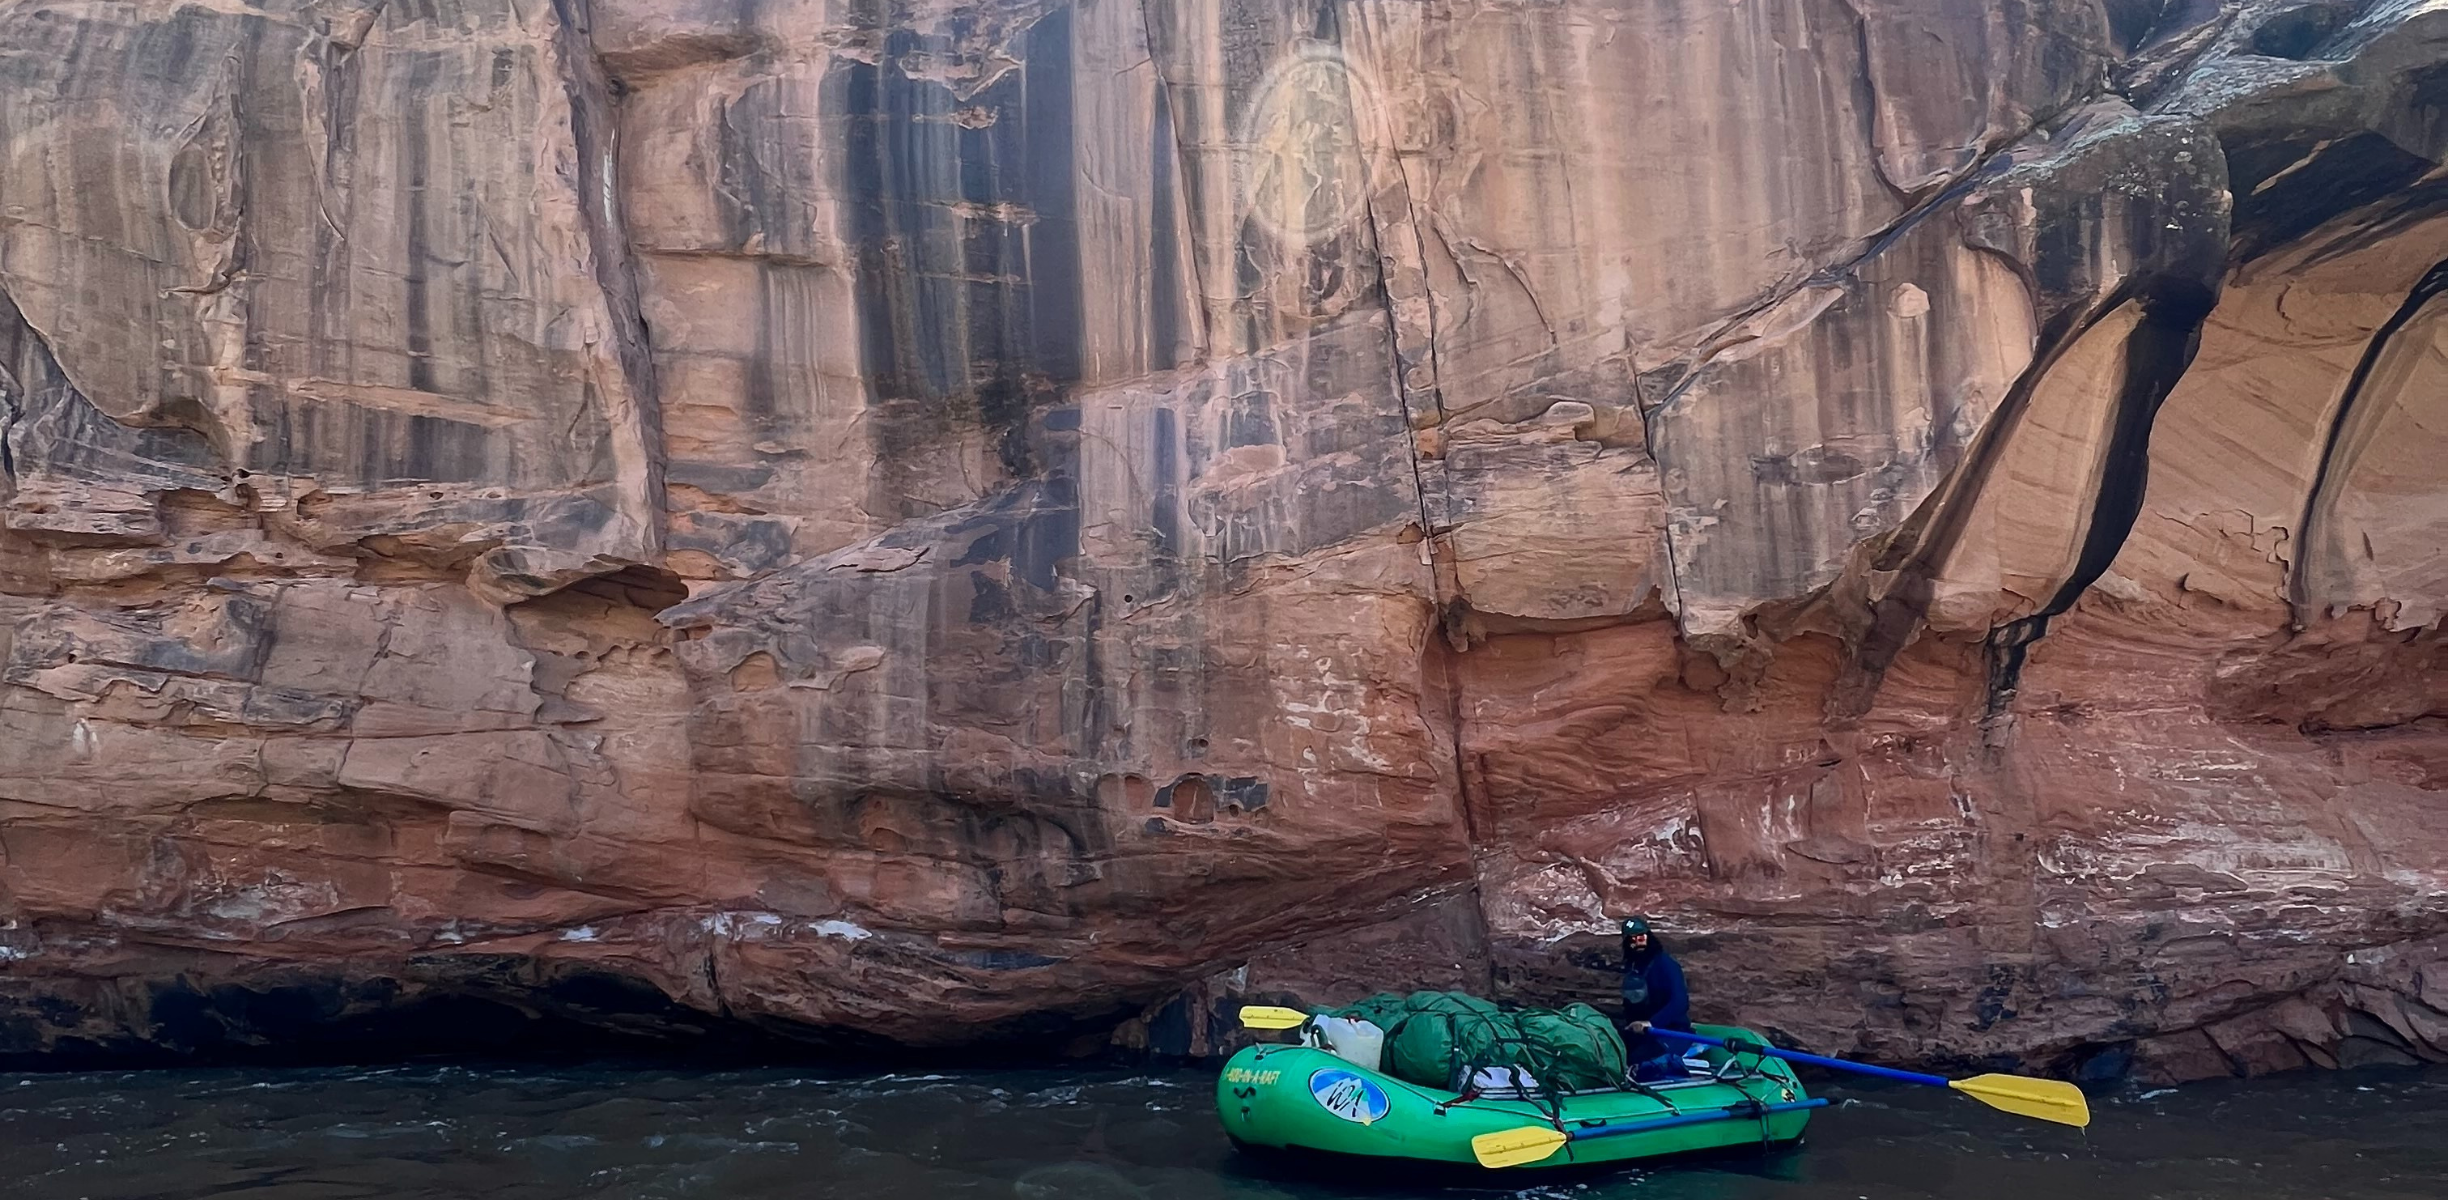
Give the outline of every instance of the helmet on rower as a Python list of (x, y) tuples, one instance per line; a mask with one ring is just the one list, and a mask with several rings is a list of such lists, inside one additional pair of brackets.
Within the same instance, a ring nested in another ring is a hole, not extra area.
[(1623, 919), (1620, 925), (1622, 939), (1622, 948), (1627, 959), (1645, 959), (1653, 953), (1656, 947), (1656, 940), (1645, 917), (1634, 916)]

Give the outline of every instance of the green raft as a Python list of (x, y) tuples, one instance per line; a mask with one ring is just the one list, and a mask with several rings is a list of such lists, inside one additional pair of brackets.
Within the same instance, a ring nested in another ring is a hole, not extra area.
[[(1692, 1152), (1793, 1142), (1801, 1136), (1811, 1108), (1826, 1102), (1809, 1099), (1787, 1065), (1772, 1058), (1713, 1049), (1704, 1052), (1712, 1074), (1631, 1089), (1584, 1092), (1551, 1099), (1488, 1099), (1415, 1085), (1303, 1045), (1255, 1045), (1234, 1054), (1219, 1077), (1216, 1102), (1229, 1138), (1244, 1147), (1476, 1167), (1473, 1137), (1531, 1127), (1561, 1131), (1569, 1140), (1551, 1155), (1514, 1171), (1610, 1163)], [(1740, 1028), (1700, 1025), (1695, 1030), (1715, 1037), (1761, 1043), (1760, 1035)]]

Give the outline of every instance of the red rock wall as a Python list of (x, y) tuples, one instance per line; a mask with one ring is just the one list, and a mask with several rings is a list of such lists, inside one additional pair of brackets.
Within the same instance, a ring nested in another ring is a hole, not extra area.
[(2392, 0), (1805, 0), (1452, 4), (1381, 0), (823, 0), (91, 7), (0, 4), (0, 1057), (333, 1053), (574, 1041), (1213, 1050), (1242, 997), (1338, 1001), (1379, 986), (1462, 986), (1540, 1002), (1610, 993), (1611, 917), (1649, 911), (1688, 953), (1703, 1008), (1834, 1052), (2178, 1076), (2448, 1056), (2447, 510), (2442, 379), (2448, 14)]

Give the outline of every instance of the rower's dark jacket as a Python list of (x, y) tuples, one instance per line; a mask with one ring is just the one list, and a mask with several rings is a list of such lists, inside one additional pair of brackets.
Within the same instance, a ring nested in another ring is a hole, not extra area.
[(1682, 968), (1653, 932), (1645, 952), (1635, 957), (1629, 946), (1629, 938), (1625, 939), (1621, 992), (1624, 1022), (1647, 1021), (1656, 1027), (1684, 1031), (1690, 1031), (1689, 998)]

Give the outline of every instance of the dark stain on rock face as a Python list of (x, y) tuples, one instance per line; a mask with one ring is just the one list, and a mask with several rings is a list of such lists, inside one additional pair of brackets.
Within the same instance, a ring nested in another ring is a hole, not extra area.
[(2296, 549), (2290, 566), (2289, 597), (2301, 613), (2313, 605), (2310, 576), (2322, 557), (2326, 557), (2324, 542), (2335, 538), (2326, 527), (2332, 519), (2326, 511), (2341, 463), (2337, 462), (2341, 440), (2353, 421), (2362, 415), (2360, 410), (2373, 373), (2394, 340), (2443, 294), (2448, 294), (2448, 260), (2435, 264), (2411, 289), (2391, 316), (2373, 332), (2346, 383), (2325, 434), (2320, 458), (2297, 525)]
[(758, 288), (754, 356), (746, 366), (743, 395), (744, 414), (756, 429), (769, 433), (777, 428), (776, 415), (784, 396), (805, 405), (814, 389), (812, 351), (803, 332), (815, 327), (817, 307), (811, 270), (762, 260), (757, 267)]
[(2028, 267), (2042, 296), (2055, 297), (2078, 295), (2085, 291), (2090, 267), (2087, 255), (2096, 235), (2097, 217), (2086, 213), (2084, 218), (2042, 224), (2034, 238), (2034, 252)]
[(1023, 812), (1000, 804), (973, 802), (964, 791), (941, 779), (931, 793), (869, 792), (846, 805), (844, 834), (855, 834), (879, 852), (919, 856), (972, 876), (1004, 907), (1043, 912), (1078, 912), (1077, 890), (1100, 880), (1114, 846), (1091, 799), (1074, 794), (1063, 779), (1020, 767), (1007, 778), (990, 781), (997, 791), (1030, 797), (1037, 807)]
[(33, 330), (5, 290), (0, 290), (0, 472), (13, 479), (21, 473), (49, 472), (80, 479), (121, 478), (134, 468), (167, 482), (205, 483), (218, 460), (205, 438), (191, 428), (179, 426), (152, 427), (123, 425), (107, 416), (74, 387), (44, 341)]
[[(432, 332), (432, 305), (428, 272), (431, 256), (428, 207), (437, 200), (429, 190), (430, 163), (426, 115), (421, 107), (412, 103), (403, 112), (400, 142), (402, 161), (398, 167), (404, 182), (406, 252), (404, 262), (407, 375), (407, 387), (424, 392), (441, 390), (434, 367), (435, 350)], [(438, 76), (440, 62), (434, 55), (418, 55), (409, 67), (408, 94), (419, 96), (430, 95)]]
[(1305, 463), (1278, 475), (1226, 507), (1210, 498), (1194, 504), (1192, 516), (1202, 525), (1210, 552), (1221, 558), (1235, 578), (1260, 556), (1271, 553), (1300, 554), (1356, 530), (1372, 528), (1410, 510), (1405, 490), (1380, 484), (1400, 469), (1398, 442), (1380, 441), (1362, 456)]
[(2318, 48), (2351, 21), (2362, 4), (2313, 4), (2279, 13), (2265, 21), (2253, 32), (2250, 42), (2253, 53), (2281, 59), (2302, 60), (2313, 58)]
[(1790, 486), (1804, 485), (1821, 486), (1842, 482), (1860, 477), (1871, 469), (1871, 465), (1853, 454), (1823, 446), (1814, 446), (1791, 454), (1779, 455), (1753, 455), (1752, 460), (1754, 476), (1763, 483)]
[(1027, 144), (1021, 158), (1028, 170), (1027, 207), (1038, 219), (1028, 228), (1029, 314), (1035, 335), (1034, 364), (1037, 370), (1060, 382), (1077, 381), (1082, 369), (1082, 284), (1075, 195), (1077, 168), (1072, 150), (1075, 140), (1071, 66), (1073, 51), (1072, 13), (1068, 8), (1055, 10), (1033, 28), (1029, 37), (1029, 68), (1022, 80), (1027, 97), (1025, 129)]
[(780, 517), (744, 517), (728, 512), (685, 512), (671, 516), (671, 527), (663, 530), (663, 545), (674, 551), (700, 551), (736, 564), (744, 571), (771, 571), (791, 560), (791, 525)]
[[(2099, 479), (2083, 524), (2084, 540), (2066, 581), (2037, 614), (1996, 628), (1988, 638), (1988, 715), (1999, 716), (2013, 697), (2028, 648), (2104, 572), (2138, 517), (2148, 472), (2148, 436), (2158, 408), (2189, 364), (2225, 273), (2229, 243), (2215, 223), (2166, 221), (2147, 206), (2122, 207), (2105, 201), (2117, 162), (2104, 161), (2036, 193), (2043, 215), (2029, 270), (2043, 318), (2034, 358), (1993, 412), (1985, 431), (1968, 446), (1958, 472), (1977, 489), (1997, 465), (2038, 386), (2080, 337), (2128, 303), (2140, 305), (2142, 320), (2126, 339), (2125, 360)], [(1830, 712), (1865, 712), (1889, 666), (1909, 641), (1933, 598), (1934, 565), (1965, 537), (1972, 504), (1947, 504), (1927, 526), (1909, 522), (1875, 560), (1877, 570), (1899, 572), (1897, 585), (1874, 605), (1860, 651), (1837, 690)], [(2160, 176), (2155, 187), (2176, 212), (2214, 212), (2209, 199), (2228, 187), (2225, 158), (2208, 156), (2189, 139), (2179, 137), (2125, 160), (2183, 166)], [(2094, 276), (2092, 247), (2105, 243), (2128, 246), (2135, 266), (2124, 282), (2107, 289)], [(2120, 239), (2109, 232), (2115, 219), (2125, 222)]]
[(1059, 564), (1079, 554), (1080, 515), (1076, 487), (1070, 478), (1059, 476), (1045, 481), (1042, 491), (1044, 501), (1023, 521), (1012, 561), (1017, 576), (1042, 590), (1053, 591)]
[[(959, 19), (939, 31), (889, 30), (878, 63), (841, 62), (838, 104), (848, 119), (843, 181), (855, 254), (863, 363), (880, 400), (916, 399), (937, 412), (969, 412), (990, 425), (1007, 426), (1021, 404), (1079, 379), (1081, 356), (1081, 273), (1076, 218), (1070, 12), (1056, 8), (1002, 48), (1022, 64), (973, 96), (963, 97), (942, 83), (912, 76), (911, 64), (976, 53), (962, 38), (984, 33)], [(977, 107), (994, 113), (992, 122), (955, 121), (955, 109)]]
[(1222, 788), (1224, 804), (1245, 812), (1253, 812), (1266, 806), (1271, 792), (1270, 786), (1263, 780), (1253, 777), (1235, 777), (1225, 780)]
[[(2201, 330), (2217, 301), (2216, 293), (2198, 279), (2172, 273), (2142, 277), (2133, 288), (2143, 317), (2126, 339), (2124, 366), (2097, 485), (2084, 526), (2084, 541), (2066, 580), (2048, 602), (2034, 615), (1998, 628), (1991, 636), (1990, 713), (2000, 713), (2016, 687), (2029, 645), (2044, 635), (2052, 618), (2071, 609), (2077, 599), (2108, 570), (2141, 514), (2149, 472), (2149, 439), (2158, 409), (2189, 367), (2198, 348)], [(2112, 313), (2119, 305), (2113, 301), (2101, 310)]]
[(1012, 579), (1047, 594), (1055, 590), (1061, 564), (1079, 555), (1080, 515), (1076, 484), (1066, 473), (1025, 484), (998, 496), (981, 514), (955, 524), (947, 531), (949, 538), (968, 538), (965, 548), (951, 565), (966, 566), (1001, 561), (1009, 564)]
[(1010, 550), (1010, 528), (1006, 523), (981, 519), (956, 524), (949, 532), (954, 535), (968, 534), (973, 535), (950, 564), (957, 567), (1000, 561), (1008, 557)]
[(1151, 442), (1150, 471), (1153, 497), (1149, 523), (1155, 539), (1155, 558), (1161, 561), (1177, 558), (1181, 550), (1181, 469), (1178, 452), (1179, 422), (1174, 410), (1160, 406), (1151, 411)]
[(1279, 444), (1280, 438), (1272, 407), (1272, 396), (1259, 390), (1233, 397), (1222, 442), (1225, 447), (1258, 446)]
[[(901, 333), (913, 334), (923, 306), (932, 296), (909, 260), (923, 248), (910, 246), (900, 227), (924, 215), (917, 202), (904, 195), (913, 187), (912, 146), (924, 129), (915, 119), (913, 85), (882, 62), (848, 66), (842, 73), (848, 124), (843, 168), (850, 228), (858, 260), (857, 295), (860, 308), (863, 364), (879, 395), (940, 394), (949, 388), (925, 356), (929, 343), (912, 343), (904, 353)], [(906, 49), (909, 36), (896, 33), (887, 45)]]
[(775, 80), (761, 80), (718, 109), (713, 122), (719, 187), (714, 190), (725, 238), (735, 248), (759, 247), (764, 254), (788, 261), (808, 259), (818, 253), (817, 232), (821, 227), (812, 200), (823, 193), (815, 162), (792, 133), (805, 118), (790, 112), (791, 92)]
[(991, 625), (1010, 620), (1017, 616), (1007, 588), (999, 581), (982, 571), (973, 571), (968, 574), (973, 592), (965, 617), (973, 625)]
[(1174, 194), (1177, 145), (1170, 101), (1170, 89), (1160, 83), (1154, 90), (1154, 113), (1151, 140), (1150, 276), (1147, 367), (1152, 370), (1167, 370), (1179, 365), (1174, 351), (1181, 339), (1182, 316), (1179, 299), (1183, 281), (1175, 224), (1177, 217)]
[(775, 473), (771, 467), (759, 465), (738, 465), (727, 463), (684, 460), (671, 461), (666, 468), (666, 479), (669, 483), (694, 487), (716, 494), (737, 495), (751, 493), (771, 483)]
[(2287, 137), (2229, 143), (2226, 156), (2235, 197), (2233, 233), (2238, 261), (2248, 261), (2297, 240), (2336, 217), (2394, 194), (2432, 170), (2431, 161), (2402, 149), (2383, 135), (2367, 131), (2349, 135), (2320, 148), (2314, 139)]
[(1014, 477), (1026, 477), (1037, 472), (1032, 449), (1021, 428), (1029, 406), (1029, 392), (1025, 381), (1004, 373), (986, 381), (975, 392), (975, 405), (978, 418), (989, 428), (1003, 431), (996, 445), (998, 458), (1006, 473)]
[[(353, 292), (348, 282), (354, 269), (354, 243), (342, 233), (353, 217), (355, 189), (337, 188), (327, 202), (338, 207), (332, 219), (312, 222), (314, 246), (308, 285), (310, 301), (305, 319), (309, 334), (307, 354), (311, 371), (326, 377), (346, 379)], [(359, 107), (364, 77), (345, 48), (327, 43), (320, 48), (318, 76), (322, 86), (324, 144), (318, 148), (326, 170), (335, 178), (349, 178), (355, 174)]]
[(249, 460), (256, 469), (273, 470), (289, 463), (341, 462), (350, 464), (366, 482), (380, 486), (407, 483), (497, 480), (504, 465), (495, 460), (501, 445), (483, 426), (421, 414), (402, 414), (350, 404), (281, 406), (268, 414), (267, 438)]

